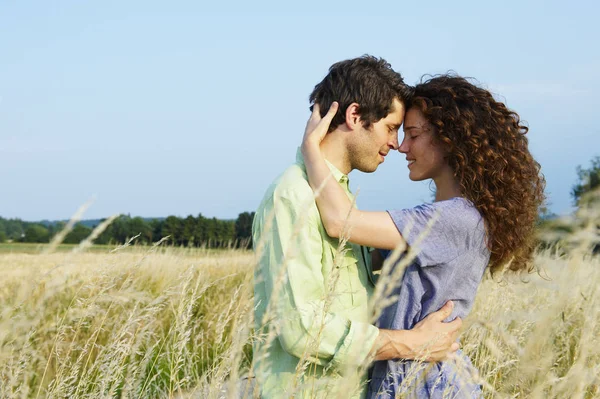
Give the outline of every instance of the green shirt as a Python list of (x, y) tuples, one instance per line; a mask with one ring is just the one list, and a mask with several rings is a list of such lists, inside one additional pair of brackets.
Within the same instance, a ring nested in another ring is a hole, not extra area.
[[(364, 397), (363, 380), (356, 377), (356, 367), (365, 361), (378, 335), (378, 329), (369, 323), (368, 302), (374, 288), (371, 278), (369, 254), (363, 247), (348, 243), (341, 247), (339, 241), (327, 235), (321, 221), (312, 190), (308, 183), (303, 157), (298, 149), (296, 163), (287, 169), (268, 189), (255, 215), (253, 226), (253, 240), (258, 261), (254, 276), (255, 325), (258, 338), (254, 346), (254, 373), (261, 388), (263, 398), (281, 398), (293, 395), (297, 398), (331, 397), (342, 389), (348, 389), (348, 382), (362, 383), (360, 389), (351, 391), (348, 397)], [(348, 184), (348, 177), (328, 162), (333, 176), (352, 199)]]

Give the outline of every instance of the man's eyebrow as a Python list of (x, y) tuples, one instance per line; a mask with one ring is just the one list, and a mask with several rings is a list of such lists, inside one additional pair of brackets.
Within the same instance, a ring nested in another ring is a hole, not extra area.
[(391, 124), (388, 126), (394, 129), (399, 129), (402, 124), (400, 123), (398, 124)]

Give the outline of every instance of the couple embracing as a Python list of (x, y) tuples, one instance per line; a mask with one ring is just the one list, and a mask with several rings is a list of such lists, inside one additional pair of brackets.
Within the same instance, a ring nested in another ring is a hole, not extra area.
[[(262, 398), (307, 398), (482, 397), (476, 371), (460, 349), (457, 341), (461, 320), (469, 313), (485, 271), (529, 271), (533, 248), (534, 225), (543, 197), (544, 181), (538, 164), (528, 150), (526, 131), (518, 116), (487, 91), (456, 75), (439, 75), (410, 88), (386, 61), (370, 55), (335, 63), (309, 96), (313, 107), (295, 163), (270, 185), (254, 217), (253, 240), (258, 259), (254, 277), (256, 339), (253, 350), (253, 369)], [(415, 182), (430, 179), (435, 183), (435, 201), (409, 209), (368, 212), (357, 210), (349, 188), (348, 175), (354, 169), (371, 174), (393, 150), (406, 156), (409, 178)]]

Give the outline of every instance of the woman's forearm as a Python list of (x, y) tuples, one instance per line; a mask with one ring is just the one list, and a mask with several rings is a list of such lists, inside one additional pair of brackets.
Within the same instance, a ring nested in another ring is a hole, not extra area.
[(313, 190), (317, 194), (316, 201), (325, 229), (329, 235), (336, 238), (340, 236), (345, 222), (352, 207), (352, 202), (343, 189), (335, 179), (331, 178), (331, 171), (327, 165), (318, 145), (316, 144), (305, 143), (302, 147), (302, 151), (304, 156), (309, 182)]
[(346, 192), (338, 182), (331, 178), (331, 172), (321, 152), (320, 145), (327, 134), (331, 122), (339, 106), (338, 102), (334, 102), (325, 116), (321, 118), (319, 104), (314, 104), (313, 111), (307, 125), (301, 148), (305, 162), (310, 185), (317, 195), (316, 200), (322, 221), (328, 235), (339, 239), (347, 223), (352, 228), (347, 231), (346, 237), (351, 243), (385, 249), (393, 249), (404, 242), (392, 219), (387, 212), (362, 212), (353, 208), (352, 202)]

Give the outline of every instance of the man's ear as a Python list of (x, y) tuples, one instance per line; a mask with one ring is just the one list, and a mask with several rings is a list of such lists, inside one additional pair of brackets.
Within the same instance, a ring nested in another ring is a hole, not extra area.
[(359, 113), (360, 107), (358, 103), (351, 103), (346, 110), (345, 117), (345, 121), (346, 125), (349, 130), (354, 130), (358, 127), (362, 126), (362, 122)]

